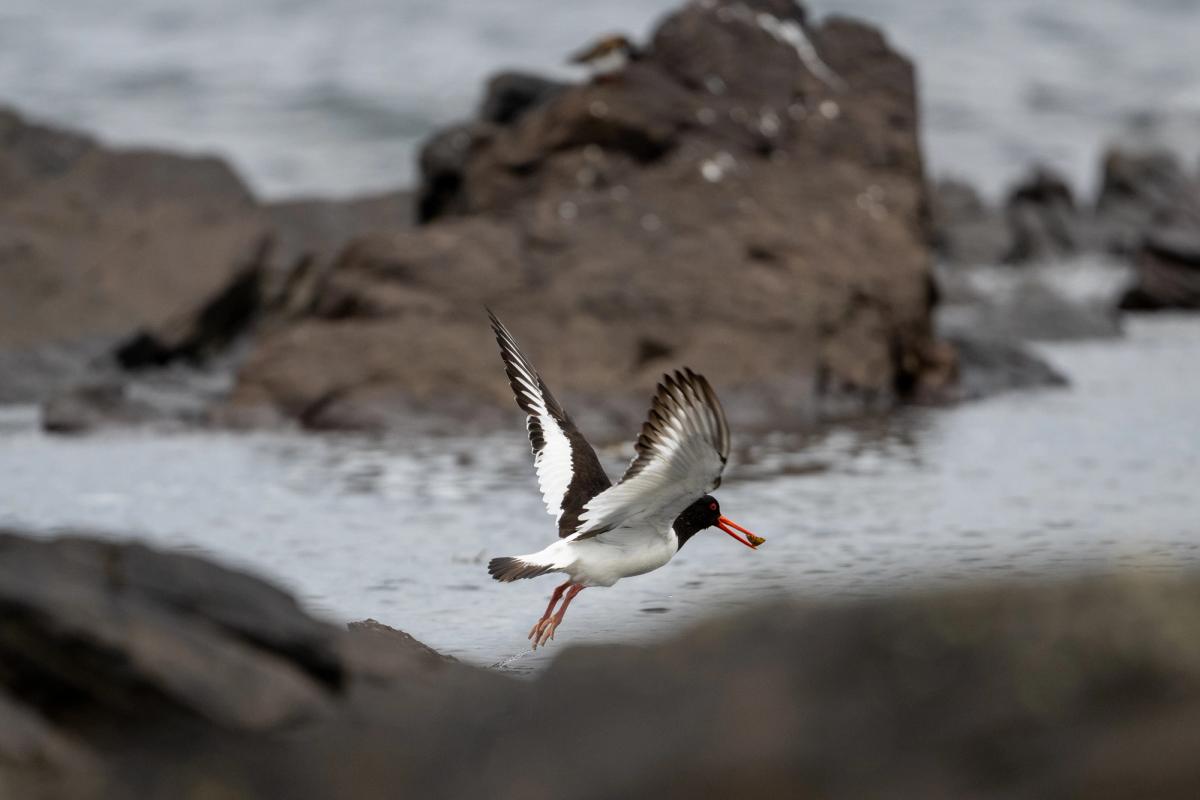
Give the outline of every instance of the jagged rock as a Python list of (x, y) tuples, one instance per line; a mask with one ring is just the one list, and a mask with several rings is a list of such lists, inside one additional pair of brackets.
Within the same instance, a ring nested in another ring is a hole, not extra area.
[(234, 408), (264, 405), (307, 424), (373, 427), (395, 421), (398, 409), (444, 406), (451, 395), (466, 409), (508, 407), (481, 307), (495, 305), (542, 368), (561, 399), (583, 397), (610, 410), (642, 405), (663, 363), (644, 357), (643, 341), (716, 378), (724, 396), (757, 396), (761, 405), (773, 404), (788, 423), (830, 396), (885, 406), (916, 391), (937, 359), (930, 318), (927, 204), (918, 140), (912, 66), (869, 26), (836, 17), (816, 26), (791, 1), (755, 0), (747, 3), (690, 4), (662, 21), (643, 55), (618, 76), (561, 89), (502, 126), (482, 120), (441, 133), (424, 150), (419, 218), (427, 224), (405, 235), (367, 238), (351, 246), (323, 279), (308, 312), (263, 337), (240, 372)]

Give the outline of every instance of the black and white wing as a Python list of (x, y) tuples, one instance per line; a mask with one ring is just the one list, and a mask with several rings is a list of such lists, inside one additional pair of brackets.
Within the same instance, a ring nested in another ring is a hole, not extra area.
[(649, 414), (635, 445), (636, 455), (618, 483), (595, 496), (584, 507), (575, 537), (588, 538), (623, 525), (648, 524), (665, 531), (687, 506), (719, 486), (730, 448), (729, 430), (721, 404), (705, 377), (686, 369), (666, 376), (658, 386)]
[(578, 528), (579, 516), (587, 501), (611, 486), (611, 482), (600, 464), (595, 452), (553, 396), (543, 380), (517, 345), (512, 335), (489, 309), (489, 315), (517, 404), (528, 416), (527, 425), (538, 481), (548, 512), (557, 519), (560, 537), (570, 536)]

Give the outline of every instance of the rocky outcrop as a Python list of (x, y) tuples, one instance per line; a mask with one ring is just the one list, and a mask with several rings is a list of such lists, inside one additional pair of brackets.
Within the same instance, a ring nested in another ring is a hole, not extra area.
[(1200, 223), (1189, 227), (1181, 226), (1153, 231), (1145, 237), (1135, 260), (1135, 284), (1125, 293), (1120, 302), (1120, 307), (1127, 310), (1148, 311), (1172, 309), (1200, 310)]
[(1094, 203), (1077, 203), (1068, 184), (1050, 168), (1040, 166), (1008, 192), (1003, 212), (982, 200), (970, 187), (952, 179), (935, 183), (933, 200), (934, 244), (943, 262), (966, 266), (1003, 263), (1020, 264), (1053, 261), (1081, 253), (1108, 254), (1132, 259), (1136, 263), (1163, 249), (1154, 242), (1185, 238), (1200, 230), (1200, 175), (1194, 175), (1169, 152), (1115, 149), (1105, 154), (1101, 165), (1102, 181)]
[(443, 658), (399, 632), (369, 620), (345, 631), (311, 619), (287, 595), (262, 582), (194, 557), (78, 538), (37, 541), (3, 533), (0, 550), (0, 786), (9, 796), (90, 798), (226, 796), (249, 798), (397, 797), (587, 798), (780, 797), (1127, 797), (1191, 798), (1199, 778), (1192, 741), (1200, 719), (1200, 577), (1154, 576), (1056, 580), (891, 596), (839, 605), (802, 605), (776, 600), (766, 609), (703, 624), (671, 640), (647, 646), (565, 647), (544, 673), (522, 681)]
[(209, 364), (267, 313), (287, 316), (279, 301), (324, 272), (345, 242), (359, 235), (401, 229), (412, 223), (411, 196), (405, 191), (341, 201), (302, 200), (261, 205), (226, 164), (214, 158), (186, 157), (153, 151), (111, 149), (86, 136), (28, 122), (11, 111), (0, 109), (0, 402), (46, 402), (54, 429), (78, 430), (107, 422), (131, 422), (162, 417), (144, 404), (126, 401), (131, 391), (119, 370), (142, 370), (177, 363)]
[(737, 422), (787, 423), (832, 407), (886, 405), (920, 391), (930, 366), (943, 360), (931, 331), (926, 209), (911, 65), (867, 25), (838, 18), (812, 25), (791, 1), (691, 3), (663, 21), (639, 58), (617, 77), (523, 93), (520, 102), (437, 136), (424, 151), (419, 229), (358, 240), (345, 250), (331, 271), (291, 307), (309, 312), (261, 337), (239, 374), (232, 409), (263, 408), (317, 427), (374, 427), (398, 423), (414, 407), (475, 416), (479, 408), (508, 408), (482, 309), (489, 303), (505, 318), (563, 398), (586, 398), (623, 430), (638, 422), (648, 389), (665, 368), (685, 363), (715, 376)]

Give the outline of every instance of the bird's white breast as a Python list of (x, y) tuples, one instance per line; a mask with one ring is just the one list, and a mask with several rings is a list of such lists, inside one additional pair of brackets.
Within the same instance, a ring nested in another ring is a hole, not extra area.
[(622, 527), (591, 538), (571, 542), (570, 547), (575, 559), (567, 571), (576, 582), (592, 586), (611, 586), (620, 579), (650, 572), (666, 564), (678, 550), (678, 539), (672, 530), (661, 531), (644, 528)]

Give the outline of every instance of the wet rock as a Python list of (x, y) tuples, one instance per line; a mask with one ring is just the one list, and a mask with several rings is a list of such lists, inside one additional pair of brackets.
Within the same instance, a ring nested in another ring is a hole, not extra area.
[(646, 356), (645, 343), (719, 379), (721, 393), (777, 401), (780, 380), (799, 388), (776, 423), (809, 411), (822, 393), (883, 407), (914, 394), (933, 365), (926, 193), (918, 143), (912, 66), (872, 28), (841, 18), (813, 25), (792, 2), (756, 0), (746, 3), (689, 4), (662, 22), (642, 56), (617, 77), (555, 90), (503, 125), (483, 119), (438, 134), (422, 154), (421, 228), (397, 236), (364, 238), (346, 249), (300, 316), (261, 339), (240, 372), (234, 407), (262, 404), (309, 425), (387, 426), (398, 416), (386, 408), (442, 407), (451, 395), (473, 408), (509, 408), (481, 308), (490, 304), (507, 320), (562, 398), (583, 397), (609, 410), (623, 409), (635, 390), (641, 407), (663, 364)]
[(938, 311), (939, 330), (948, 333), (961, 332), (999, 339), (1022, 341), (1059, 341), (1118, 337), (1122, 332), (1119, 315), (1110, 301), (1070, 299), (1036, 273), (1003, 287), (992, 287), (990, 292), (974, 297), (968, 302), (959, 301), (942, 306)]
[(1200, 226), (1193, 228), (1176, 228), (1157, 230), (1147, 236), (1135, 261), (1135, 283), (1120, 300), (1121, 309), (1142, 311), (1172, 309), (1200, 309)]
[(117, 377), (102, 381), (89, 380), (54, 394), (41, 405), (42, 428), (48, 432), (66, 434), (79, 434), (110, 426), (130, 425), (155, 419), (158, 415), (153, 407), (130, 396), (127, 384)]
[(1011, 247), (1003, 260), (1012, 263), (1020, 263), (1057, 258), (1075, 253), (1085, 245), (1073, 196), (1069, 186), (1059, 174), (1047, 167), (1037, 167), (1031, 176), (1015, 187), (1007, 197), (1005, 213), (1013, 239)]
[(970, 185), (958, 180), (949, 179), (936, 182), (931, 189), (933, 244), (939, 258), (948, 263), (962, 265), (999, 264), (1013, 251), (1013, 235), (1004, 214), (998, 209), (986, 203)]
[(1018, 340), (1009, 338), (1002, 338), (990, 333), (949, 332), (945, 336), (954, 346), (958, 354), (958, 381), (951, 389), (953, 399), (964, 400), (985, 397), (1009, 391), (1068, 386), (1068, 379)]
[[(75, 539), (38, 543), (8, 535), (0, 539), (0, 678), (1, 718), (21, 720), (0, 736), (20, 753), (62, 742), (87, 754), (92, 786), (69, 795), (80, 798), (226, 796), (306, 800), (319, 797), (678, 798), (701, 796), (776, 797), (1130, 797), (1192, 798), (1199, 774), (1191, 746), (1200, 718), (1200, 576), (1157, 574), (1058, 579), (911, 593), (839, 604), (772, 603), (770, 609), (712, 621), (650, 646), (565, 647), (544, 673), (522, 682), (436, 657), (381, 625), (348, 633), (308, 620), (283, 593), (195, 558)], [(18, 773), (31, 793), (61, 779), (62, 759), (53, 757), (33, 772), (0, 758), (0, 786)]]
[(29, 347), (0, 348), (0, 404), (35, 404), (49, 397), (95, 377), (98, 370), (96, 365), (106, 363), (116, 342), (103, 338), (90, 338), (72, 342), (45, 343)]
[(1176, 157), (1165, 151), (1142, 152), (1113, 149), (1104, 156), (1102, 185), (1096, 202), (1096, 217), (1107, 247), (1112, 252), (1133, 255), (1138, 253), (1147, 234), (1157, 227), (1182, 225), (1200, 227), (1200, 180), (1188, 175)]

